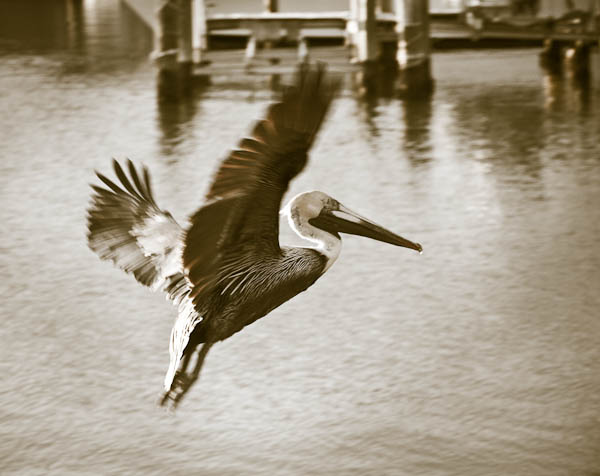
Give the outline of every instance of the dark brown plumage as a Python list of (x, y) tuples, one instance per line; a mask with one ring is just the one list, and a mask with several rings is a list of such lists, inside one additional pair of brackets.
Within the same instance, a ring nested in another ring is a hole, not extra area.
[[(249, 138), (244, 138), (223, 162), (206, 197), (209, 204), (199, 210), (191, 219), (191, 224), (186, 237), (186, 246), (183, 256), (185, 268), (194, 287), (192, 293), (195, 302), (201, 301), (206, 294), (211, 292), (217, 282), (227, 279), (222, 270), (224, 262), (237, 261), (239, 252), (243, 255), (249, 252), (245, 245), (267, 254), (277, 255), (280, 251), (278, 236), (279, 219), (278, 214), (283, 196), (287, 190), (289, 182), (303, 169), (307, 161), (307, 154), (332, 100), (336, 88), (334, 83), (327, 82), (322, 68), (312, 71), (303, 66), (295, 86), (285, 90), (281, 101), (269, 107), (265, 119), (258, 122), (254, 127)], [(211, 228), (207, 229), (204, 223), (211, 223)]]

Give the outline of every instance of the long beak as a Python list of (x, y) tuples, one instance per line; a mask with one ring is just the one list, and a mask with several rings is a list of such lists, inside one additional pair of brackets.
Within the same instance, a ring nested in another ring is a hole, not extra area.
[(338, 210), (330, 210), (319, 215), (319, 217), (311, 219), (310, 222), (318, 227), (332, 232), (352, 234), (366, 237), (395, 245), (413, 249), (421, 253), (423, 249), (421, 245), (404, 238), (363, 217), (340, 204)]

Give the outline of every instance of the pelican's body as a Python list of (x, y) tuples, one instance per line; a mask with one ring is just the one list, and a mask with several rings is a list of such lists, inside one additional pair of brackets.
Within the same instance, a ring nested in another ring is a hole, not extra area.
[(222, 341), (247, 326), (309, 287), (322, 275), (326, 265), (327, 259), (315, 249), (283, 247), (279, 256), (273, 256), (267, 253), (255, 255), (256, 262), (237, 279), (223, 285), (206, 297), (199, 306), (200, 312), (205, 318), (192, 335), (192, 342), (198, 343)]
[[(189, 228), (185, 231), (169, 213), (160, 209), (154, 200), (148, 171), (144, 168), (141, 173), (128, 161), (129, 178), (116, 160), (113, 165), (121, 186), (97, 173), (108, 189), (96, 186), (88, 219), (88, 245), (103, 259), (111, 260), (143, 284), (162, 291), (179, 307), (170, 340), (170, 364), (165, 378), (162, 404), (171, 399), (175, 406), (197, 378), (207, 352), (214, 343), (229, 337), (309, 287), (336, 261), (341, 249), (340, 233), (356, 234), (421, 251), (420, 246), (388, 231), (349, 210), (327, 194), (317, 191), (298, 194), (281, 211), (295, 232), (312, 243), (310, 247), (281, 247), (278, 239), (279, 207), (290, 180), (300, 172), (306, 163), (308, 151), (330, 105), (336, 88), (334, 84), (326, 81), (322, 69), (314, 70), (301, 70), (295, 86), (284, 91), (282, 100), (269, 108), (266, 119), (258, 122), (251, 134), (223, 162), (207, 195), (207, 203), (192, 216)], [(198, 357), (193, 370), (186, 372), (191, 357), (198, 349)]]

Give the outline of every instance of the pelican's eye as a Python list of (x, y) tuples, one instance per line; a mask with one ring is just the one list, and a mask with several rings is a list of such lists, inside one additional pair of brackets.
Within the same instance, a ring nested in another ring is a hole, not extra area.
[(328, 197), (328, 198), (324, 205), (323, 209), (327, 211), (332, 211), (339, 210), (339, 205), (340, 205), (338, 201), (332, 198)]

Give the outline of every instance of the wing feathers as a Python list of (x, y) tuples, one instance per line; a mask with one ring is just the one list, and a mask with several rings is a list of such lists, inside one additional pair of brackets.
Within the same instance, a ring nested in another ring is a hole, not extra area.
[[(338, 86), (336, 82), (326, 79), (324, 68), (320, 66), (316, 68), (305, 67), (300, 69), (294, 86), (285, 89), (279, 102), (268, 107), (264, 119), (254, 124), (249, 137), (243, 138), (221, 165), (206, 196), (208, 204), (191, 217), (191, 225), (186, 235), (183, 256), (184, 267), (193, 288), (190, 296), (198, 303), (218, 286), (218, 293), (232, 293), (244, 288), (257, 260), (275, 258), (281, 254), (278, 238), (279, 210), (282, 198), (290, 182), (305, 166), (308, 152), (328, 110)], [(241, 264), (248, 261), (248, 266)]]
[(118, 195), (125, 194), (125, 191), (119, 187), (106, 177), (102, 174), (98, 172), (96, 172), (96, 174), (101, 181), (111, 189), (114, 193)]
[(134, 188), (129, 181), (123, 170), (120, 165), (117, 161), (113, 159), (113, 164), (114, 170), (117, 176), (122, 184), (130, 194), (139, 199), (142, 199), (141, 195)]
[[(130, 159), (127, 162), (130, 174), (134, 183), (136, 189), (139, 190), (141, 196), (150, 204), (155, 205), (154, 201), (152, 198), (150, 193), (147, 188), (145, 183), (141, 181), (133, 164)], [(145, 171), (145, 167), (144, 166), (144, 175), (148, 175)]]
[(88, 210), (88, 244), (102, 259), (109, 260), (128, 273), (132, 273), (139, 282), (147, 286), (159, 288), (183, 277), (182, 273), (181, 256), (183, 231), (170, 214), (159, 209), (156, 205), (150, 191), (150, 179), (148, 171), (144, 167), (142, 179), (131, 161), (127, 163), (131, 181), (127, 176), (120, 164), (113, 159), (113, 166), (121, 187), (99, 172), (95, 173), (108, 189), (93, 184), (92, 204)]
[[(306, 161), (306, 153), (312, 144), (338, 87), (338, 83), (325, 79), (324, 67), (320, 66), (315, 69), (304, 67), (299, 71), (295, 85), (284, 90), (281, 101), (270, 106), (267, 110), (265, 118), (254, 125), (249, 138), (242, 139), (237, 148), (223, 162), (206, 197), (208, 201), (223, 197), (233, 190), (247, 194), (256, 192), (257, 180), (267, 169), (283, 172), (290, 168), (294, 171), (293, 175), (282, 173), (282, 184), (287, 189), (287, 182), (302, 169)], [(246, 158), (252, 159), (245, 169), (231, 166), (240, 150), (251, 151), (261, 155)]]

